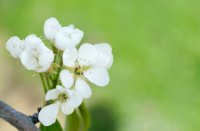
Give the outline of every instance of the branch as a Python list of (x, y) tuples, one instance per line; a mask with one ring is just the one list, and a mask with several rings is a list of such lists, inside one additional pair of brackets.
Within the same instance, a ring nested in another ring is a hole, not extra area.
[(39, 131), (39, 130), (34, 124), (32, 117), (27, 116), (17, 111), (5, 103), (0, 100), (0, 118), (4, 119), (6, 121), (12, 125), (16, 128), (21, 131)]

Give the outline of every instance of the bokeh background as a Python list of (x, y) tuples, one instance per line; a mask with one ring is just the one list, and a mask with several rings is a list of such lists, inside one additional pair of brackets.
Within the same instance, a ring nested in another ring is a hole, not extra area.
[[(72, 0), (0, 0), (0, 99), (8, 103), (20, 111), (27, 114), (33, 114), (41, 104), (44, 96), (39, 78), (34, 72), (26, 71), (19, 61), (14, 60), (5, 49), (6, 40), (11, 36), (16, 35), (25, 38), (28, 34), (35, 33), (39, 36), (43, 36), (43, 24), (46, 19), (53, 16), (57, 18), (63, 25), (73, 24), (84, 31), (85, 35), (82, 42), (98, 43), (99, 42), (109, 42), (113, 48), (114, 59), (114, 63), (111, 69), (109, 70), (111, 79), (109, 86), (102, 88), (92, 86), (93, 92), (93, 97), (86, 101), (92, 115), (92, 126), (90, 131), (200, 131), (200, 17), (199, 0), (86, 0), (82, 1)], [(0, 131), (15, 131), (15, 129), (2, 120), (0, 120)]]

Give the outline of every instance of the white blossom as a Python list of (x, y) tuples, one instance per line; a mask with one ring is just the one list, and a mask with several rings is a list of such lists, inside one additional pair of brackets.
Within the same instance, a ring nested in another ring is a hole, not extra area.
[(56, 41), (55, 40), (55, 37), (59, 29), (61, 29), (61, 26), (57, 19), (53, 17), (52, 17), (48, 19), (47, 19), (44, 24), (44, 34), (46, 38), (52, 42)]
[(102, 87), (106, 86), (109, 82), (109, 77), (107, 69), (108, 69), (112, 66), (113, 60), (112, 49), (109, 44), (103, 43), (98, 44), (94, 45), (87, 43), (82, 45), (78, 51), (75, 47), (67, 48), (66, 49), (63, 54), (63, 63), (66, 67), (67, 68), (60, 72), (60, 79), (63, 85), (67, 88), (70, 88), (75, 82), (75, 89), (79, 94), (83, 98), (88, 98), (90, 97), (92, 92), (88, 84), (87, 83), (88, 80), (98, 86)]
[(58, 49), (63, 51), (68, 47), (74, 47), (79, 44), (79, 43), (81, 40), (83, 36), (83, 32), (80, 30), (74, 27), (74, 25), (71, 25), (64, 27), (60, 29), (56, 35), (55, 40), (55, 45)]
[(63, 87), (58, 85), (56, 88), (56, 89), (49, 90), (46, 95), (45, 99), (46, 101), (51, 100), (52, 100), (55, 102), (53, 103), (42, 108), (42, 109), (39, 113), (39, 117), (38, 115), (39, 120), (43, 125), (48, 126), (54, 123), (55, 123), (59, 109), (59, 107), (60, 107), (63, 113), (67, 115), (73, 113), (74, 109), (78, 107), (81, 104), (82, 100), (80, 96), (74, 91), (67, 88), (63, 88)]
[(44, 72), (48, 70), (48, 69), (51, 65), (54, 59), (54, 55), (52, 51), (53, 50), (48, 49), (44, 44), (41, 39), (36, 36), (37, 35), (32, 34), (32, 35), (27, 36), (25, 40), (26, 45), (25, 49), (22, 53), (20, 57), (21, 63), (29, 70), (33, 70), (37, 72)]
[(7, 40), (6, 47), (7, 49), (11, 54), (14, 58), (19, 58), (22, 52), (25, 48), (25, 44), (24, 40), (20, 40), (20, 38), (16, 36), (11, 37), (8, 41)]
[(63, 51), (68, 47), (74, 46), (78, 45), (82, 38), (84, 33), (80, 30), (79, 29), (74, 27), (74, 25), (65, 26), (61, 26), (57, 19), (53, 17), (46, 20), (44, 26), (44, 31), (45, 37), (53, 43), (56, 48)]

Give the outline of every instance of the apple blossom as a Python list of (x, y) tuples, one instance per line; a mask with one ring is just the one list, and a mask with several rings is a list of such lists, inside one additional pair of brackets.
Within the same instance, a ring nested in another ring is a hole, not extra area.
[(44, 24), (44, 34), (46, 38), (52, 42), (56, 41), (55, 40), (55, 38), (56, 34), (61, 27), (61, 26), (57, 19), (53, 17), (52, 17), (48, 19), (47, 19)]
[(53, 42), (54, 46), (60, 50), (64, 51), (67, 47), (76, 46), (81, 40), (83, 36), (83, 31), (79, 30), (80, 29), (74, 27), (74, 25), (65, 26), (61, 26), (57, 19), (53, 17), (48, 19), (47, 19), (44, 25), (44, 33), (46, 38), (52, 42)]
[(66, 49), (63, 54), (63, 62), (64, 66), (66, 66), (64, 70), (60, 72), (60, 79), (62, 83), (66, 88), (70, 88), (74, 83), (75, 80), (75, 89), (82, 97), (83, 98), (88, 98), (90, 97), (92, 92), (89, 86), (86, 81), (89, 81), (93, 83), (98, 86), (102, 87), (106, 86), (109, 82), (109, 77), (107, 69), (109, 69), (113, 62), (112, 48), (111, 48), (109, 44), (103, 43), (98, 44), (94, 45), (88, 43), (81, 45), (80, 49), (77, 52), (77, 49), (73, 47), (69, 48)]
[(54, 59), (54, 55), (52, 51), (53, 50), (48, 49), (44, 44), (41, 39), (36, 36), (37, 35), (32, 34), (32, 35), (27, 36), (25, 40), (26, 45), (25, 49), (21, 54), (20, 59), (22, 64), (29, 70), (33, 70), (37, 72), (44, 72), (48, 70), (48, 69), (51, 65)]
[(58, 85), (56, 88), (48, 91), (45, 98), (46, 101), (53, 100), (55, 102), (42, 108), (40, 112), (39, 113), (38, 118), (41, 123), (46, 126), (48, 126), (54, 123), (55, 123), (59, 109), (59, 107), (60, 107), (62, 111), (65, 115), (69, 115), (69, 114), (73, 113), (74, 109), (78, 107), (81, 104), (82, 100), (80, 96), (74, 91), (67, 88), (63, 88), (63, 87)]
[(83, 32), (80, 30), (74, 27), (74, 25), (71, 25), (64, 27), (60, 29), (56, 35), (55, 40), (55, 45), (58, 49), (63, 51), (68, 47), (74, 47), (79, 44), (79, 43), (81, 40), (83, 36)]
[(20, 38), (16, 36), (11, 37), (8, 41), (7, 40), (6, 47), (7, 49), (11, 54), (14, 58), (19, 58), (22, 52), (25, 48), (25, 44), (24, 40), (20, 40)]
[[(87, 110), (82, 103), (84, 98), (88, 98), (92, 95), (92, 91), (89, 85), (91, 83), (101, 87), (107, 86), (110, 80), (108, 70), (113, 64), (113, 58), (112, 49), (110, 45), (106, 43), (100, 43), (95, 45), (88, 43), (82, 44), (77, 51), (76, 47), (80, 42), (84, 34), (82, 31), (72, 25), (66, 26), (62, 26), (56, 18), (52, 17), (45, 21), (44, 26), (44, 34), (49, 43), (53, 44), (56, 48), (49, 49), (44, 43), (41, 39), (34, 34), (29, 35), (23, 40), (16, 36), (11, 37), (7, 42), (6, 47), (11, 54), (14, 58), (19, 58), (23, 66), (28, 70), (32, 70), (40, 73), (40, 74), (45, 94), (46, 92), (45, 100), (52, 104), (44, 106), (39, 113), (38, 116), (39, 121), (45, 126), (48, 126), (56, 122), (57, 116), (59, 109), (66, 115), (73, 113), (76, 108), (80, 109), (77, 115), (80, 115), (84, 120), (84, 116), (87, 120), (89, 118), (86, 112)], [(53, 50), (57, 56), (54, 57)], [(42, 73), (47, 71), (49, 73)]]

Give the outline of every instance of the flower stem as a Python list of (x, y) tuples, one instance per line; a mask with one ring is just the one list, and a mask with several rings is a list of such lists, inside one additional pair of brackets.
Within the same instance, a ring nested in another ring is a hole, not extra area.
[(43, 87), (45, 93), (46, 93), (48, 89), (46, 85), (45, 79), (42, 73), (38, 74), (40, 75), (40, 77)]
[(59, 79), (59, 76), (62, 69), (63, 64), (62, 57), (62, 52), (58, 52), (57, 60), (60, 66), (57, 71), (57, 74), (55, 79), (53, 83), (53, 88), (55, 88), (58, 83)]
[(48, 89), (51, 89), (51, 86), (50, 79), (47, 73), (46, 72), (45, 76)]

